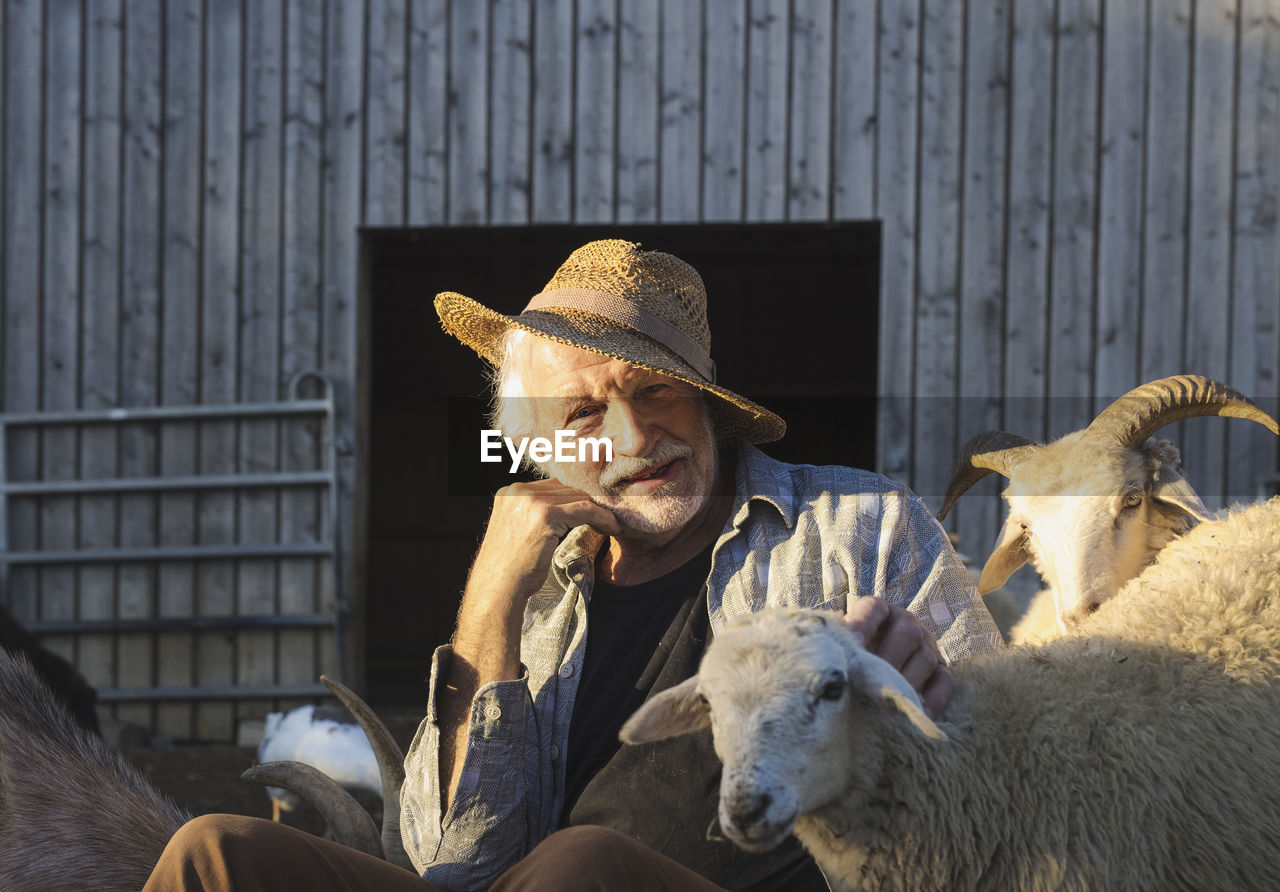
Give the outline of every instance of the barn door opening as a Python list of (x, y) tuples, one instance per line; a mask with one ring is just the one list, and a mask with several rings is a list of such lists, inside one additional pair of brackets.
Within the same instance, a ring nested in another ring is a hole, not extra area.
[(486, 404), (484, 365), (474, 353), (442, 332), (431, 303), (437, 291), (459, 291), (501, 312), (518, 313), (574, 248), (596, 238), (627, 238), (686, 259), (702, 274), (708, 291), (712, 349), (720, 382), (778, 412), (789, 424), (788, 436), (764, 450), (785, 461), (870, 467), (874, 463), (880, 224), (869, 221), (833, 224), (365, 229), (361, 234), (363, 320), (359, 418), (362, 433), (361, 514), (356, 527), (368, 691), (374, 702), (416, 704), (425, 698), (425, 678), (434, 648), (448, 640), (470, 562), (481, 536), (495, 489), (512, 481), (503, 466), (479, 463), (479, 436)]

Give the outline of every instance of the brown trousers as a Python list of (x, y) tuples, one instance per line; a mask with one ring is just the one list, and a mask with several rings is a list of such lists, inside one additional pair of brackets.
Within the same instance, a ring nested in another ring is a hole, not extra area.
[[(256, 818), (218, 814), (196, 818), (183, 826), (170, 841), (142, 892), (213, 890), (232, 892), (328, 892), (332, 890), (367, 890), (373, 892), (436, 892), (440, 888), (410, 872), (363, 853), (288, 826)], [(615, 831), (595, 826), (569, 827), (550, 836), (500, 878), (492, 888), (496, 892), (545, 892), (551, 890), (594, 892), (717, 892), (718, 888), (703, 877)]]

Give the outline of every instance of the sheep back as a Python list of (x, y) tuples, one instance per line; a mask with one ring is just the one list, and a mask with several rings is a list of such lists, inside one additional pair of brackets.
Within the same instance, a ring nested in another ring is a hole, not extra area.
[(1280, 496), (1230, 512), (1226, 517), (1202, 523), (1164, 548), (1155, 562), (1127, 584), (1078, 630), (1081, 635), (1117, 637), (1156, 644), (1198, 655), (1221, 666), (1230, 676), (1243, 680), (1268, 681), (1280, 673)]

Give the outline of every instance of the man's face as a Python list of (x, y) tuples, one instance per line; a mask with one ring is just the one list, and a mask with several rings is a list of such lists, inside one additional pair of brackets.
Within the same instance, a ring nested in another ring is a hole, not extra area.
[(613, 461), (547, 462), (544, 469), (563, 484), (584, 491), (598, 504), (612, 511), (623, 526), (647, 534), (675, 532), (694, 518), (709, 499), (716, 476), (718, 461), (712, 421), (699, 389), (664, 375), (559, 343), (535, 339), (525, 372), (526, 393), (536, 394), (534, 413), (541, 436), (553, 437), (555, 430), (571, 430), (579, 437), (609, 438), (612, 443)]

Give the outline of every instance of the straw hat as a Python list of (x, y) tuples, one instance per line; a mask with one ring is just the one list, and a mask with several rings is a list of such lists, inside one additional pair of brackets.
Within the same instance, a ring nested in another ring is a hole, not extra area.
[(498, 313), (457, 292), (441, 292), (434, 300), (443, 328), (495, 366), (501, 361), (501, 338), (513, 325), (533, 334), (659, 372), (695, 386), (718, 398), (709, 402), (722, 436), (739, 435), (756, 444), (781, 439), (787, 427), (780, 417), (715, 382), (715, 366), (710, 357), (710, 333), (706, 318), (706, 293), (701, 277), (689, 264), (667, 253), (639, 250), (639, 244), (616, 239), (591, 242), (573, 252), (543, 289), (517, 317)]

